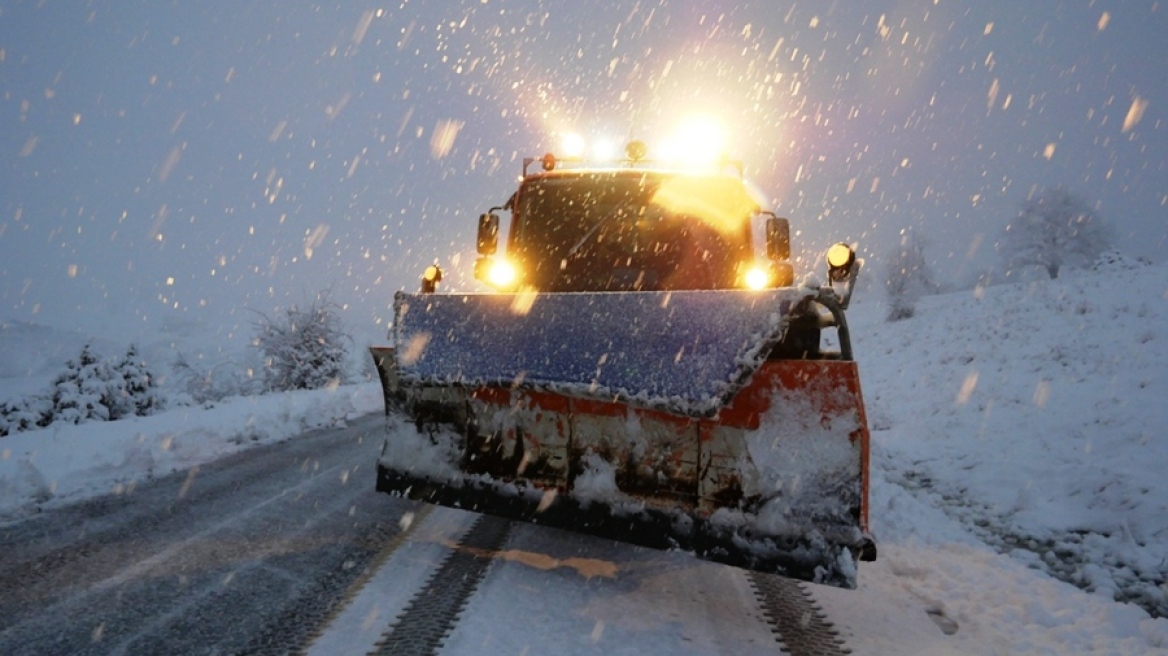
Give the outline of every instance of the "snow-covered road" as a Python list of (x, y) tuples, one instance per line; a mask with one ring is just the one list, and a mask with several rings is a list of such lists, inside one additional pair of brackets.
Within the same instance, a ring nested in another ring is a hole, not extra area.
[[(783, 654), (782, 636), (775, 636), (745, 571), (700, 561), (682, 554), (657, 552), (531, 525), (516, 525), (440, 649), (443, 654)], [(1153, 627), (1139, 609), (1089, 595), (976, 545), (953, 544), (943, 547), (891, 545), (876, 563), (864, 563), (859, 590), (804, 585), (853, 654), (879, 656), (890, 654), (1146, 654), (1163, 652), (1140, 635)], [(389, 633), (477, 516), (439, 507), (419, 518), (402, 545), (312, 646), (312, 654), (370, 653)]]
[(371, 415), (350, 427), (309, 432), (293, 440), (253, 449), (142, 484), (126, 492), (58, 508), (0, 526), (0, 654), (29, 654), (282, 653), (301, 647), (399, 527), (396, 520), (410, 505), (372, 491), (369, 461), (375, 454), (381, 421)]
[[(780, 648), (759, 609), (744, 571), (700, 561), (681, 554), (664, 553), (530, 525), (515, 524), (505, 545), (494, 558), (476, 594), (472, 596), (441, 650), (448, 654), (594, 653), (622, 654), (776, 654)], [(421, 520), (404, 547), (395, 554), (312, 648), (311, 654), (366, 653), (383, 637), (413, 595), (427, 583), (421, 572), (433, 572), (477, 516), (458, 510), (437, 507)]]

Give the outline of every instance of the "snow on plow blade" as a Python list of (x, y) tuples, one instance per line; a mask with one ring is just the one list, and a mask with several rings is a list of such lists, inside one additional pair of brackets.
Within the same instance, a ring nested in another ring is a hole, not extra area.
[(704, 559), (844, 587), (855, 587), (855, 560), (873, 550), (866, 532), (868, 436), (855, 363), (841, 360), (769, 360), (768, 355), (781, 339), (793, 308), (813, 291), (789, 288), (764, 291), (586, 293), (523, 295), (398, 295), (395, 301), (394, 348), (372, 348), (385, 389), (389, 434), (378, 463), (378, 489), (437, 504), (455, 506), (661, 549), (681, 549)]

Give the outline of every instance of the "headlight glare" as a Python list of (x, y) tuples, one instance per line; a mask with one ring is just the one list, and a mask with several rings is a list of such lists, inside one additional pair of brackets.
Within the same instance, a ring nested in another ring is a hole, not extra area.
[(744, 281), (747, 288), (753, 290), (760, 290), (766, 288), (770, 281), (770, 275), (764, 269), (757, 267), (753, 267), (746, 272), (744, 277)]
[(498, 289), (504, 289), (512, 287), (515, 283), (518, 277), (518, 273), (513, 264), (504, 259), (497, 259), (492, 262), (488, 271), (487, 282)]

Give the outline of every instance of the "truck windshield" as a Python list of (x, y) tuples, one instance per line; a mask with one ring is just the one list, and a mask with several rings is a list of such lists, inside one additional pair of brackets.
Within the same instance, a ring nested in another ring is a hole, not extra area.
[(508, 252), (523, 269), (528, 284), (546, 291), (587, 291), (647, 289), (711, 289), (735, 287), (740, 264), (752, 256), (750, 219), (759, 210), (739, 179), (726, 176), (703, 176), (629, 170), (602, 172), (572, 171), (538, 176), (524, 182), (517, 197)]

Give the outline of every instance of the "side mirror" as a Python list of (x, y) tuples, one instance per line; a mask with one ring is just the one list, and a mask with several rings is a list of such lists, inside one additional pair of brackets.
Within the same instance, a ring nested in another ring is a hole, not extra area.
[(492, 255), (496, 253), (498, 245), (499, 217), (491, 211), (480, 216), (478, 225), (477, 244), (477, 252), (482, 255)]
[(790, 260), (790, 243), (789, 220), (771, 215), (766, 221), (766, 233), (767, 255), (769, 259), (779, 261)]

